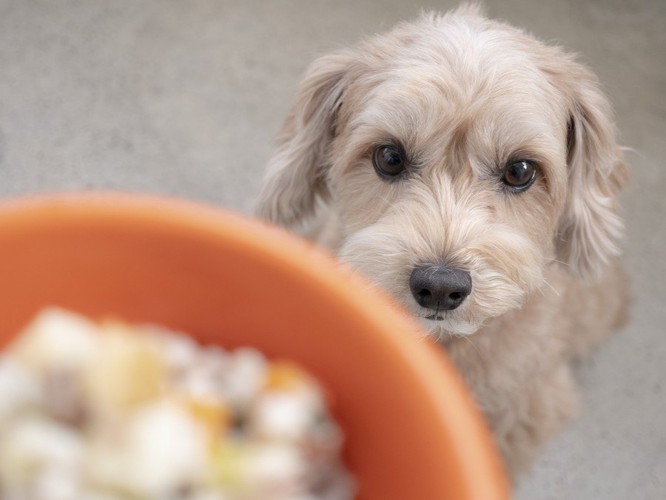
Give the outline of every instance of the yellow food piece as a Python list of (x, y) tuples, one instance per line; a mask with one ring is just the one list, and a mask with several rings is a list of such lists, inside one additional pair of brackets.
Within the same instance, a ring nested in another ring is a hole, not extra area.
[(212, 458), (212, 475), (211, 479), (214, 484), (222, 484), (229, 488), (236, 490), (242, 489), (248, 475), (248, 470), (250, 466), (250, 451), (248, 447), (243, 445), (226, 440), (218, 446)]
[(166, 367), (157, 349), (147, 338), (143, 337), (123, 323), (110, 321), (102, 324), (102, 333), (98, 353), (85, 374), (86, 388), (93, 403), (93, 407), (103, 411), (123, 411), (159, 396), (163, 391), (166, 381)]

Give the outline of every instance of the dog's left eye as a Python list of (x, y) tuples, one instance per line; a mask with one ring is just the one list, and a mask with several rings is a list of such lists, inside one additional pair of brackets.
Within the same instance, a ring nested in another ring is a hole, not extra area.
[(502, 182), (513, 192), (521, 192), (527, 190), (535, 181), (537, 174), (537, 167), (533, 162), (526, 160), (520, 160), (508, 164), (504, 171), (502, 178)]
[(382, 178), (391, 179), (397, 177), (405, 171), (407, 164), (404, 153), (401, 148), (393, 145), (383, 145), (376, 147), (373, 153), (373, 164), (376, 171)]

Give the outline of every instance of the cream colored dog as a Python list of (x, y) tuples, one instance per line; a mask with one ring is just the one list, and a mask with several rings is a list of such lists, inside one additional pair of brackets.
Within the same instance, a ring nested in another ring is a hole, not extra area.
[(259, 214), (272, 222), (307, 233), (391, 293), (443, 344), (476, 395), (513, 477), (531, 463), (538, 448), (575, 412), (577, 395), (570, 368), (571, 360), (588, 352), (623, 319), (627, 296), (623, 274), (612, 264), (622, 227), (615, 196), (625, 182), (627, 169), (616, 141), (611, 110), (593, 75), (559, 48), (544, 45), (522, 31), (482, 17), (476, 7), (465, 7), (445, 15), (429, 15), (363, 42), (358, 48), (322, 56), (308, 69), (271, 161), (259, 200)]

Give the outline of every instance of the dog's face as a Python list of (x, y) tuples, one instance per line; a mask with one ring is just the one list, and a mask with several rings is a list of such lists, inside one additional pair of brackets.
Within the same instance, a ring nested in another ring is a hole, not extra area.
[(488, 320), (520, 306), (528, 294), (544, 284), (543, 271), (548, 265), (563, 265), (577, 276), (597, 272), (614, 252), (620, 229), (614, 198), (624, 178), (624, 166), (615, 140), (608, 104), (599, 91), (592, 75), (556, 48), (547, 47), (511, 27), (489, 21), (469, 9), (440, 17), (430, 16), (369, 40), (356, 50), (322, 57), (309, 69), (271, 165), (260, 201), (261, 214), (288, 227), (313, 214), (318, 198), (337, 214), (341, 233), (340, 259), (357, 268), (396, 297), (436, 335), (472, 333)]

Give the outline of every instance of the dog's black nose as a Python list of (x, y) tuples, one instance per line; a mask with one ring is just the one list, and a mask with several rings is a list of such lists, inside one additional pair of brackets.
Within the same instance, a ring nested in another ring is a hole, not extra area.
[(429, 309), (440, 310), (452, 310), (459, 307), (472, 290), (472, 280), (469, 272), (462, 270), (440, 265), (421, 265), (413, 269), (409, 282), (411, 291), (418, 304)]

